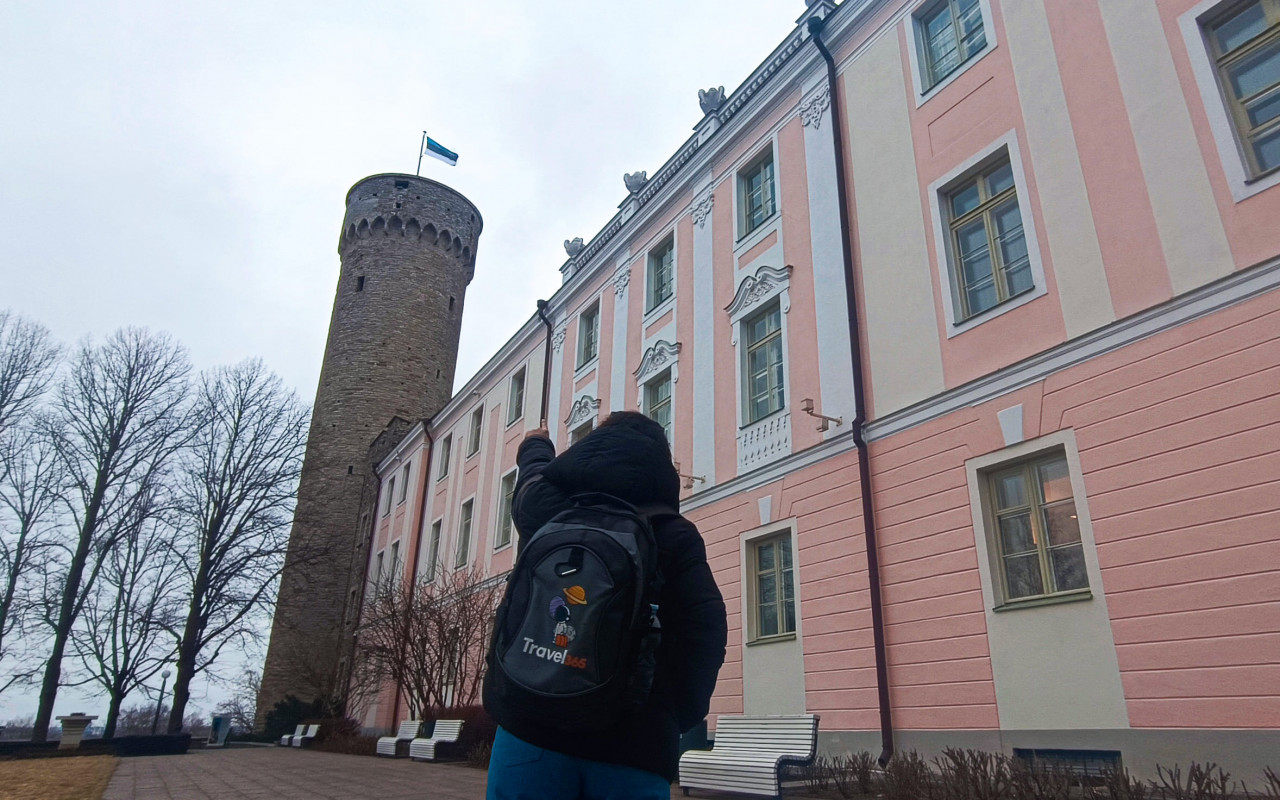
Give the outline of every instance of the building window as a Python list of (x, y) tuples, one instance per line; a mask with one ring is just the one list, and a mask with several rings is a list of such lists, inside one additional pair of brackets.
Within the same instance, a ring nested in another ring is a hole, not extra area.
[(594, 421), (589, 421), (584, 423), (570, 432), (570, 445), (575, 444), (585, 438), (594, 428)]
[(395, 541), (391, 546), (389, 561), (389, 565), (388, 586), (393, 587), (397, 584), (401, 570), (399, 556), (400, 541)]
[(383, 517), (389, 514), (392, 508), (395, 483), (395, 478), (394, 476), (387, 482), (383, 512)]
[(471, 416), (468, 440), (468, 445), (466, 455), (469, 457), (477, 453), (480, 448), (484, 407), (480, 406), (473, 411)]
[(753, 163), (739, 174), (739, 203), (740, 229), (739, 238), (744, 237), (756, 229), (776, 213), (776, 203), (773, 154), (771, 150), (762, 157)]
[(791, 546), (791, 533), (787, 532), (781, 535), (749, 542), (753, 597), (752, 607), (754, 611), (753, 640), (794, 633), (796, 628), (794, 593), (794, 575)]
[(379, 591), (383, 588), (384, 568), (384, 552), (378, 552), (376, 560), (376, 565), (374, 573), (374, 586), (375, 592)]
[(987, 42), (979, 0), (942, 0), (916, 16), (921, 53), (924, 66), (922, 84), (925, 91), (937, 84), (969, 60), (984, 50)]
[(668, 238), (665, 242), (649, 254), (646, 282), (646, 312), (653, 310), (672, 296), (674, 289), (674, 238)]
[(672, 443), (672, 387), (671, 372), (668, 370), (658, 377), (645, 384), (644, 395), (644, 413), (652, 419), (662, 425), (668, 444)]
[(449, 474), (451, 455), (452, 436), (448, 435), (440, 443), (438, 468), (437, 475), (437, 480), (441, 480)]
[(514, 374), (511, 379), (509, 392), (507, 425), (511, 425), (523, 416), (524, 409), (525, 370), (523, 367)]
[(987, 475), (1005, 601), (1013, 601), (1085, 589), (1089, 586), (1077, 512), (1072, 490), (1069, 467), (1065, 455), (1060, 452), (1006, 468), (998, 468)]
[(500, 548), (510, 544), (511, 540), (513, 524), (512, 515), (512, 507), (517, 475), (515, 470), (502, 477), (499, 495), (499, 504), (498, 525), (495, 548)]
[(960, 322), (1034, 288), (1034, 281), (1011, 163), (1006, 155), (998, 162), (964, 179), (945, 192), (946, 209), (950, 222), (950, 254), (958, 300)]
[(474, 500), (468, 500), (462, 505), (457, 546), (455, 557), (455, 568), (461, 568), (467, 564), (470, 552), (470, 545)]
[(746, 345), (745, 352), (745, 423), (751, 424), (782, 409), (784, 405), (784, 374), (780, 304), (775, 302), (770, 306), (742, 323)]
[(597, 358), (598, 354), (599, 332), (599, 306), (597, 302), (579, 316), (578, 354), (577, 363), (578, 368), (584, 366)]
[(408, 490), (410, 484), (409, 480), (411, 468), (411, 464), (406, 464), (402, 470), (401, 479), (401, 490), (397, 502), (401, 503), (406, 502)]
[(1209, 40), (1218, 75), (1251, 177), (1258, 177), (1280, 167), (1280, 0), (1255, 0), (1242, 6), (1234, 6), (1229, 13), (1208, 25)]
[(439, 551), (442, 533), (442, 520), (437, 520), (432, 523), (427, 556), (426, 571), (426, 576), (428, 580), (434, 580), (439, 556)]

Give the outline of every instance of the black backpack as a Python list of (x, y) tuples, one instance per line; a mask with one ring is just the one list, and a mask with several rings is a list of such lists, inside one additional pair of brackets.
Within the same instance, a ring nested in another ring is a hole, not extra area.
[(484, 705), (498, 723), (508, 727), (537, 726), (572, 732), (603, 730), (648, 698), (660, 634), (657, 616), (661, 579), (651, 519), (675, 512), (658, 506), (639, 509), (607, 494), (586, 494), (572, 497), (573, 505), (541, 526), (524, 546), (508, 579), (504, 598), (498, 609), (484, 680)]

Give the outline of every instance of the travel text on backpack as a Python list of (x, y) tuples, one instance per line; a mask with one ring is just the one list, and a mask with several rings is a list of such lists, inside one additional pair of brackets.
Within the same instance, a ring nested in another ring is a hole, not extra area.
[(650, 519), (673, 512), (668, 509), (637, 508), (606, 494), (586, 494), (573, 497), (573, 507), (558, 514), (536, 531), (523, 548), (508, 579), (505, 596), (499, 608), (484, 681), (485, 707), (499, 723), (509, 727), (514, 722), (575, 732), (608, 729), (629, 709), (643, 704), (648, 697), (660, 635), (657, 600), (661, 588), (656, 545)]

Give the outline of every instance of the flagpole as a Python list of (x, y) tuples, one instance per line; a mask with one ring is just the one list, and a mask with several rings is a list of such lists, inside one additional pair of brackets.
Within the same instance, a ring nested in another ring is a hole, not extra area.
[(414, 175), (420, 177), (420, 173), (421, 163), (425, 147), (426, 131), (423, 131), (422, 139), (419, 150), (419, 156), (418, 165)]

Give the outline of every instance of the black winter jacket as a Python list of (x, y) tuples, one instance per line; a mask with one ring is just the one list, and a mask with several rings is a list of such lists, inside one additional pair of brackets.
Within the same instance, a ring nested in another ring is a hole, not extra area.
[[(652, 692), (646, 706), (611, 730), (572, 737), (558, 731), (518, 725), (505, 727), (515, 736), (535, 746), (578, 757), (641, 768), (675, 780), (678, 772), (679, 736), (705, 718), (725, 652), (727, 629), (725, 604), (707, 562), (703, 539), (694, 525), (680, 516), (661, 517), (653, 524), (664, 583), (659, 600), (662, 634)], [(546, 521), (569, 506), (569, 496), (585, 492), (605, 492), (636, 505), (661, 504), (679, 510), (679, 480), (664, 439), (655, 440), (652, 431), (643, 429), (646, 422), (662, 436), (661, 429), (643, 417), (638, 425), (612, 424), (600, 428), (556, 458), (554, 445), (545, 438), (525, 439), (518, 451), (519, 476), (513, 504), (513, 521), (522, 540), (532, 536)]]

